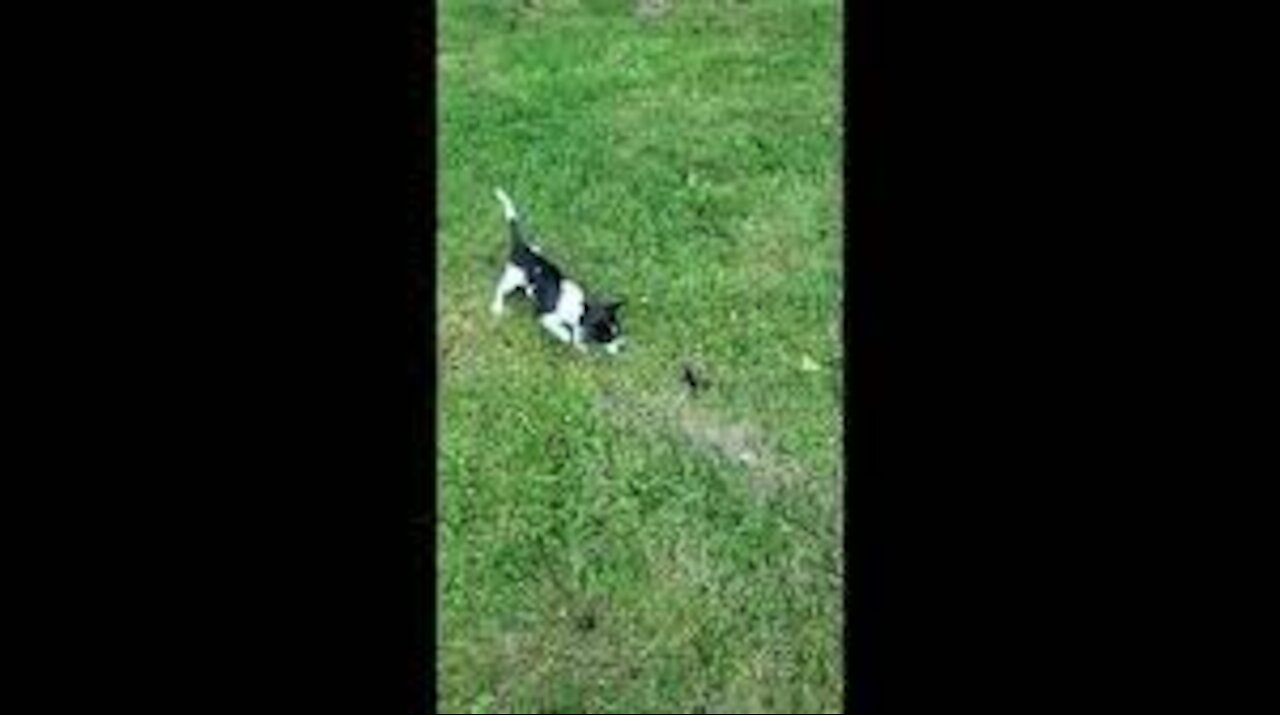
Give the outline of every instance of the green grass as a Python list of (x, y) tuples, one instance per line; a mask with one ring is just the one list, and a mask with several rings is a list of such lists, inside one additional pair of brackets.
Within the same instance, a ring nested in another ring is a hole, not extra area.
[[(637, 18), (633, 0), (443, 0), (439, 5), (439, 338), (442, 347), (439, 512), (440, 713), (839, 713), (842, 697), (841, 459), (840, 455), (839, 52), (837, 4), (832, 0), (673, 0), (659, 17)], [(588, 286), (628, 301), (622, 316), (630, 342), (621, 357), (582, 356), (549, 338), (517, 296), (504, 320), (491, 320), (486, 307), (508, 246), (494, 186), (513, 194), (547, 253)], [(685, 361), (697, 366), (711, 386), (696, 397), (688, 396), (679, 375)]]

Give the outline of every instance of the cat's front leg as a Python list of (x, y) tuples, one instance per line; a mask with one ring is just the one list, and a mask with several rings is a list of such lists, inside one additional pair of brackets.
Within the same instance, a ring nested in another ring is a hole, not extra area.
[(540, 322), (546, 330), (550, 332), (562, 342), (570, 343), (574, 342), (574, 336), (568, 324), (563, 321), (558, 315), (552, 314), (547, 314), (540, 318)]

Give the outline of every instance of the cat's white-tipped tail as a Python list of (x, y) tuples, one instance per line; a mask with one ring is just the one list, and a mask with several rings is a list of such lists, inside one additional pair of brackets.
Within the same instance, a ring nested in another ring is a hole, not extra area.
[(515, 220), (517, 216), (515, 207), (509, 196), (500, 188), (495, 188), (494, 193), (497, 198), (502, 204), (505, 219), (509, 221)]

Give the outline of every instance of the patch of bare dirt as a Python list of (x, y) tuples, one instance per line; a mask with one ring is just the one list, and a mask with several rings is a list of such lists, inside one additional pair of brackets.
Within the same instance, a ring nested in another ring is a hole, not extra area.
[(634, 11), (637, 17), (646, 18), (653, 18), (660, 17), (668, 13), (673, 6), (674, 0), (635, 0), (634, 7)]
[(607, 413), (630, 428), (654, 433), (679, 434), (693, 447), (717, 458), (744, 467), (747, 478), (746, 485), (755, 496), (768, 497), (803, 480), (804, 474), (800, 468), (776, 454), (763, 430), (748, 421), (728, 419), (712, 410), (695, 404), (686, 394), (670, 394), (634, 399), (625, 403), (615, 396), (602, 398), (601, 405)]

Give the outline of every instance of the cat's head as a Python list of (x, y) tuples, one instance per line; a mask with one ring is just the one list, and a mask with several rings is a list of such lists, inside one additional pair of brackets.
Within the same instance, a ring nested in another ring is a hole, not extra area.
[(623, 340), (619, 312), (625, 301), (594, 301), (588, 303), (582, 320), (584, 331), (588, 340), (603, 345), (608, 352), (615, 354), (620, 350)]

